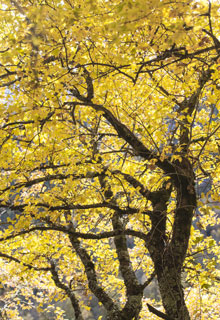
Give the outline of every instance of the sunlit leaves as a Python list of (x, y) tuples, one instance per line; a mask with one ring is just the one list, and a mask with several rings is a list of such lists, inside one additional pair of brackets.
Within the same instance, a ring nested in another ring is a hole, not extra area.
[[(19, 261), (1, 262), (1, 267), (6, 276), (2, 281), (10, 285), (14, 281), (23, 295), (32, 296), (31, 287), (48, 288), (49, 299), (63, 298), (65, 294), (61, 288), (55, 286), (49, 272), (44, 273), (36, 269), (49, 267), (52, 259), (56, 262), (58, 276), (80, 296), (89, 295), (90, 291), (84, 265), (72, 247), (68, 235), (69, 231), (92, 235), (112, 231), (111, 220), (116, 209), (120, 212), (120, 220), (124, 227), (146, 234), (150, 231), (152, 204), (146, 195), (164, 188), (168, 191), (173, 188), (168, 203), (166, 215), (166, 233), (163, 241), (169, 242), (172, 236), (177, 208), (177, 193), (171, 180), (179, 169), (183, 177), (188, 172), (180, 170), (185, 156), (194, 169), (198, 203), (185, 264), (185, 284), (192, 319), (215, 319), (216, 315), (211, 304), (218, 305), (212, 287), (217, 286), (216, 282), (219, 252), (215, 240), (204, 235), (207, 229), (219, 223), (217, 212), (219, 204), (219, 128), (219, 2), (213, 1), (210, 8), (208, 1), (112, 1), (49, 1), (14, 1), (4, 0), (0, 12), (0, 38), (2, 45), (0, 52), (0, 95), (1, 103), (0, 152), (1, 174), (0, 197), (2, 208), (11, 208), (16, 214), (5, 220), (1, 232), (1, 249), (3, 254), (13, 255)], [(104, 239), (80, 239), (80, 246), (87, 251), (95, 267), (99, 283), (122, 308), (126, 300), (125, 286), (120, 271), (117, 251), (112, 237)], [(153, 264), (143, 239), (129, 235), (127, 239), (132, 267), (136, 273), (143, 272), (145, 280), (153, 270)], [(139, 139), (150, 153), (146, 159), (117, 127), (117, 121), (128, 129), (134, 139)], [(13, 304), (7, 311), (7, 317), (20, 319)], [(150, 319), (145, 298), (140, 319)], [(166, 174), (162, 169), (161, 163), (175, 167), (173, 174)], [(137, 187), (125, 178), (126, 173), (141, 183)], [(90, 311), (89, 301), (81, 302), (81, 306), (86, 312)], [(64, 318), (62, 310), (56, 309), (57, 319)], [(35, 226), (40, 229), (19, 235)], [(39, 297), (39, 307), (42, 311), (43, 297)], [(49, 231), (40, 227), (52, 227)], [(190, 291), (189, 286), (195, 287)]]

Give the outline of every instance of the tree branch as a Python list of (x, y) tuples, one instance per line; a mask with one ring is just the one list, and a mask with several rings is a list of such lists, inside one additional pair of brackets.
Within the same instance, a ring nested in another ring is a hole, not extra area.
[(112, 174), (119, 174), (123, 176), (127, 182), (129, 182), (136, 190), (138, 187), (138, 190), (144, 197), (148, 198), (148, 197), (150, 193), (150, 191), (145, 187), (144, 186), (142, 183), (129, 174), (124, 173), (119, 170), (114, 170), (116, 171), (112, 171)]
[(28, 268), (28, 269), (32, 269), (36, 271), (50, 271), (50, 268), (48, 267), (36, 267), (30, 264), (26, 263), (23, 262), (16, 258), (4, 253), (0, 252), (0, 257), (1, 257), (8, 260), (13, 261), (22, 265)]
[[(128, 319), (126, 320), (130, 320), (139, 315), (141, 308), (143, 293), (143, 289), (138, 280), (133, 269), (128, 250), (127, 241), (126, 237), (124, 233), (124, 226), (120, 218), (120, 214), (116, 210), (112, 218), (112, 225), (114, 231), (119, 230), (120, 234), (114, 237), (114, 242), (116, 249), (117, 254), (119, 263), (119, 269), (123, 278), (126, 289), (126, 293), (127, 299), (126, 303), (122, 311), (122, 315)], [(114, 196), (110, 186), (106, 181), (104, 175), (99, 177), (100, 184), (103, 190), (105, 197), (116, 203), (116, 197)]]
[(174, 167), (173, 167), (172, 163), (167, 160), (166, 159), (162, 161), (158, 155), (152, 151), (149, 150), (135, 135), (128, 127), (115, 118), (115, 116), (107, 109), (104, 106), (96, 104), (89, 102), (74, 102), (68, 101), (63, 104), (74, 105), (89, 106), (95, 110), (98, 111), (102, 111), (103, 115), (106, 119), (112, 126), (117, 132), (119, 136), (120, 137), (128, 143), (133, 149), (135, 154), (147, 160), (155, 159), (156, 161), (156, 165), (160, 168), (166, 173), (168, 174), (175, 173)]
[[(13, 186), (9, 186), (1, 190), (0, 191), (2, 193), (3, 193), (8, 190), (13, 189), (13, 190), (16, 189), (24, 187), (30, 187), (37, 184), (44, 182), (56, 180), (64, 180), (70, 178), (70, 177), (74, 179), (75, 180), (88, 178), (91, 179), (97, 177), (103, 173), (97, 172), (88, 172), (88, 173), (84, 175), (85, 174), (78, 175), (74, 174), (70, 174), (64, 175), (66, 174), (60, 174), (48, 175), (44, 177), (42, 177), (27, 181), (14, 184)], [(104, 169), (104, 172), (105, 172), (106, 169)]]
[(147, 303), (147, 304), (149, 311), (162, 319), (169, 320), (175, 320), (171, 318), (162, 312), (154, 308), (154, 307)]
[[(108, 231), (96, 234), (90, 233), (85, 233), (74, 231), (64, 226), (58, 226), (52, 225), (54, 226), (40, 226), (31, 228), (27, 230), (22, 231), (15, 234), (0, 238), (0, 242), (2, 242), (8, 240), (36, 231), (52, 231), (50, 230), (62, 232), (73, 236), (77, 238), (93, 240), (99, 240), (113, 237), (118, 235), (122, 232), (120, 230), (110, 231)], [(136, 237), (137, 237), (145, 241), (145, 242), (149, 240), (149, 236), (139, 231), (131, 230), (132, 229), (127, 229), (123, 231), (126, 235), (130, 235)]]
[(98, 299), (103, 305), (108, 313), (116, 312), (118, 315), (120, 312), (117, 306), (103, 288), (98, 284), (97, 275), (95, 270), (95, 266), (86, 250), (81, 245), (79, 240), (71, 234), (69, 234), (69, 238), (72, 245), (83, 264), (88, 281), (88, 285), (91, 291)]
[(63, 283), (60, 279), (58, 274), (56, 265), (53, 259), (50, 259), (49, 261), (51, 266), (50, 271), (52, 275), (52, 278), (56, 286), (65, 292), (65, 293), (69, 298), (71, 302), (73, 309), (74, 309), (75, 317), (76, 320), (83, 320), (82, 311), (81, 313), (79, 302), (76, 296), (71, 288)]

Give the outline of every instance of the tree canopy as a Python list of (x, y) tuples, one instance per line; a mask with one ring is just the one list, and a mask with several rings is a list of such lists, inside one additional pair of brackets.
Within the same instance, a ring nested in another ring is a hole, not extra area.
[[(219, 1), (100, 0), (2, 0), (0, 7), (0, 36), (1, 40), (0, 61), (0, 162), (1, 166), (0, 201), (2, 219), (0, 233), (0, 280), (4, 293), (1, 315), (3, 319), (22, 319), (19, 310), (31, 308), (34, 298), (42, 309), (45, 302), (52, 304), (57, 299), (70, 298), (73, 317), (78, 320), (89, 319), (92, 299), (96, 299), (101, 319), (115, 320), (150, 319), (219, 319), (219, 249), (213, 235), (207, 235), (206, 229), (219, 223), (220, 150), (220, 122), (219, 118), (220, 98), (220, 8)], [(160, 296), (159, 302), (144, 293), (153, 279), (157, 280)], [(56, 309), (57, 320), (66, 318), (61, 309)]]

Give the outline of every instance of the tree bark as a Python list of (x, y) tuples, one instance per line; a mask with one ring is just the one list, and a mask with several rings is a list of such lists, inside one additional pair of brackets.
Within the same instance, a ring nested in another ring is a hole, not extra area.
[(194, 186), (194, 176), (191, 164), (188, 160), (183, 158), (181, 162), (176, 164), (176, 174), (173, 178), (174, 184), (177, 191), (176, 202), (177, 203), (175, 213), (171, 240), (168, 240), (166, 236), (167, 203), (171, 195), (165, 187), (158, 191), (152, 193), (150, 197), (153, 207), (153, 213), (151, 217), (152, 226), (149, 235), (149, 239), (146, 245), (149, 251), (154, 264), (160, 291), (163, 305), (168, 317), (175, 320), (190, 320), (189, 313), (185, 303), (183, 290), (181, 282), (181, 273), (183, 264), (187, 251), (193, 214), (196, 206), (196, 194)]

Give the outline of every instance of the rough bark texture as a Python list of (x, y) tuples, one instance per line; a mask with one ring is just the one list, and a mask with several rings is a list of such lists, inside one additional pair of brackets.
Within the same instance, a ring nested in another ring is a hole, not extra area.
[(59, 277), (56, 265), (54, 261), (55, 260), (50, 260), (51, 269), (50, 270), (52, 277), (53, 280), (56, 286), (64, 291), (69, 298), (71, 302), (74, 311), (75, 319), (78, 320), (84, 320), (80, 307), (79, 302), (76, 296), (69, 286), (62, 282), (59, 278)]
[(173, 231), (171, 240), (166, 239), (166, 220), (167, 202), (169, 198), (169, 192), (165, 188), (153, 193), (150, 197), (153, 205), (153, 213), (151, 217), (152, 226), (149, 239), (147, 243), (147, 247), (154, 263), (154, 264), (163, 304), (167, 314), (171, 319), (180, 320), (189, 320), (190, 318), (185, 302), (183, 290), (181, 282), (181, 272), (187, 249), (190, 235), (190, 231), (194, 209), (196, 204), (196, 196), (194, 186), (194, 177), (191, 165), (187, 159), (183, 159), (182, 162), (177, 164), (176, 170), (177, 174), (174, 178), (174, 182), (177, 190), (177, 205), (175, 213), (175, 217), (173, 227)]
[(125, 319), (130, 320), (137, 318), (142, 306), (143, 290), (142, 286), (139, 283), (132, 267), (128, 251), (126, 236), (123, 234), (124, 230), (122, 222), (120, 220), (119, 216), (116, 211), (112, 219), (113, 229), (116, 230), (121, 230), (121, 235), (114, 237), (114, 241), (117, 253), (120, 266), (120, 272), (123, 277), (126, 288), (127, 301), (121, 313), (121, 319)]

